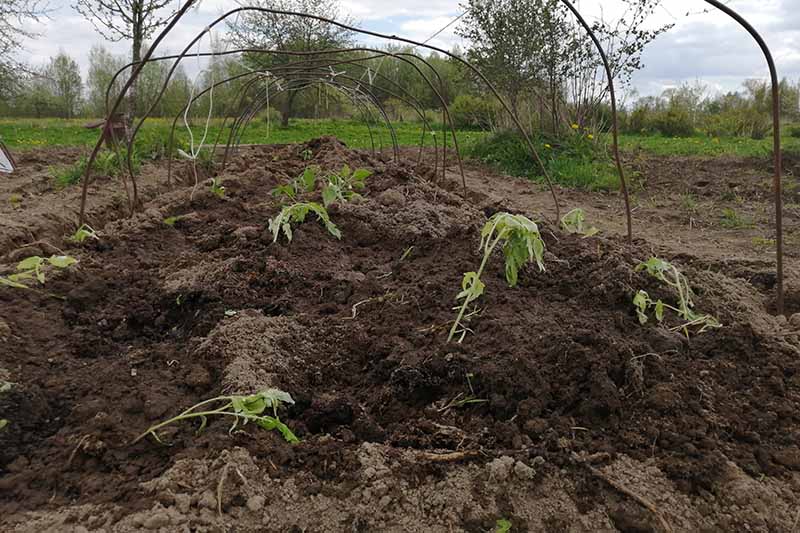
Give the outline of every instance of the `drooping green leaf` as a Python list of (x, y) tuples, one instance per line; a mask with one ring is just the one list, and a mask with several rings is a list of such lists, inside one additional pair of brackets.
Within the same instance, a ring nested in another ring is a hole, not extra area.
[(465, 304), (473, 301), (480, 297), (484, 293), (485, 285), (481, 280), (477, 272), (469, 272), (464, 275), (462, 282), (462, 291), (457, 296), (457, 301), (466, 298)]
[(268, 406), (267, 400), (261, 394), (258, 394), (242, 398), (241, 407), (243, 413), (249, 415), (257, 416), (262, 414)]
[(584, 229), (585, 215), (584, 211), (580, 208), (576, 208), (564, 215), (561, 220), (561, 225), (564, 230), (570, 233), (575, 233), (582, 234)]
[(339, 194), (335, 187), (329, 186), (325, 186), (322, 191), (322, 197), (324, 206), (327, 208), (339, 198)]
[(48, 259), (48, 261), (51, 265), (57, 268), (64, 269), (69, 267), (78, 263), (78, 260), (72, 257), (68, 256), (53, 256)]
[(0, 285), (3, 285), (19, 289), (30, 289), (25, 285), (17, 282), (5, 277), (0, 277)]
[(292, 431), (289, 427), (284, 424), (279, 420), (276, 419), (276, 423), (275, 426), (282, 435), (287, 442), (291, 444), (299, 443), (300, 441)]
[(662, 322), (664, 318), (664, 309), (665, 309), (663, 301), (659, 300), (655, 302), (655, 315), (658, 322)]
[(278, 389), (270, 388), (263, 391), (259, 394), (268, 402), (268, 406), (278, 406), (282, 403), (291, 404), (295, 404), (295, 402), (289, 393)]
[(313, 192), (315, 188), (317, 173), (317, 167), (307, 167), (301, 177), (303, 187), (306, 192)]
[(513, 526), (511, 522), (505, 519), (498, 519), (495, 526), (494, 533), (510, 533)]
[(361, 168), (354, 171), (352, 177), (353, 187), (361, 189), (365, 187), (365, 183), (367, 178), (369, 178), (372, 174), (371, 170)]
[(283, 185), (280, 185), (274, 189), (271, 190), (271, 195), (277, 197), (283, 195), (292, 200), (294, 200), (296, 193), (294, 186), (291, 184), (287, 184)]
[(20, 262), (17, 266), (17, 271), (27, 271), (34, 270), (43, 264), (44, 260), (42, 257), (37, 256), (33, 256), (25, 259)]
[(71, 236), (67, 239), (70, 241), (75, 243), (80, 244), (84, 243), (88, 238), (99, 240), (97, 233), (88, 224), (84, 224)]
[(277, 242), (282, 230), (289, 243), (292, 239), (291, 223), (303, 223), (308, 213), (312, 212), (316, 214), (318, 219), (322, 222), (328, 232), (339, 240), (341, 237), (341, 233), (337, 226), (332, 222), (326, 209), (322, 206), (313, 202), (299, 203), (284, 207), (277, 217), (269, 220), (269, 229), (273, 234), (273, 242)]
[(650, 298), (647, 292), (640, 290), (634, 297), (633, 302), (636, 308), (637, 315), (641, 325), (643, 325), (647, 323), (649, 319), (647, 315), (647, 310), (650, 304)]

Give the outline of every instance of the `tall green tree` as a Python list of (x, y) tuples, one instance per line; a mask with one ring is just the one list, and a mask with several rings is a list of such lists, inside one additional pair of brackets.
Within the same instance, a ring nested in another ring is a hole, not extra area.
[[(88, 114), (95, 117), (103, 117), (107, 114), (106, 105), (106, 98), (107, 90), (116, 72), (128, 63), (123, 57), (114, 55), (101, 45), (93, 45), (89, 52), (89, 66), (87, 80), (87, 92), (86, 105)], [(114, 100), (118, 96), (122, 89), (125, 79), (124, 74), (117, 78), (108, 98), (112, 104)]]
[(45, 76), (51, 86), (55, 101), (58, 115), (63, 118), (73, 118), (79, 113), (82, 102), (83, 86), (79, 67), (76, 61), (61, 50), (58, 55), (52, 58), (45, 71)]

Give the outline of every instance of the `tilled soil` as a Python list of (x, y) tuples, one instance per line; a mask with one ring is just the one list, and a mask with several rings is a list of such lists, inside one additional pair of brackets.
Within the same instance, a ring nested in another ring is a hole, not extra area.
[[(698, 309), (716, 315), (725, 327), (690, 338), (661, 326), (639, 324), (630, 300), (639, 288), (669, 300), (672, 295), (634, 267), (653, 252), (645, 240), (629, 246), (620, 237), (568, 235), (529, 210), (523, 213), (539, 221), (546, 244), (546, 273), (526, 266), (515, 289), (506, 286), (500, 252), (493, 257), (484, 276), (486, 291), (462, 344), (446, 342), (463, 273), (478, 268), (479, 229), (494, 212), (520, 208), (473, 189), (465, 201), (458, 182), (432, 183), (430, 169), (372, 158), (329, 138), (303, 145), (244, 150), (223, 175), (227, 198), (179, 189), (156, 198), (136, 217), (107, 224), (100, 241), (69, 252), (80, 259), (79, 267), (50, 276), (45, 293), (0, 288), (0, 380), (10, 383), (0, 395), (0, 417), (10, 422), (0, 433), (0, 521), (10, 531), (489, 531), (503, 518), (520, 531), (793, 531), (800, 496), (800, 320), (771, 317), (772, 286), (735, 273), (730, 265), (686, 252), (676, 259), (692, 282)], [(281, 208), (269, 191), (313, 163), (333, 171), (345, 164), (373, 169), (363, 199), (329, 209), (344, 237), (337, 241), (312, 219), (294, 229), (294, 241), (274, 243), (266, 224)], [(280, 414), (302, 441), (289, 446), (278, 435), (249, 426), (230, 433), (227, 421), (214, 420), (198, 435), (187, 422), (160, 434), (169, 447), (150, 440), (130, 442), (148, 426), (219, 393), (250, 393), (272, 387), (290, 392), (297, 402)], [(307, 147), (314, 153), (309, 163), (301, 155)]]
[[(12, 174), (0, 174), (0, 254), (11, 253), (4, 259), (11, 260), (28, 255), (51, 254), (59, 250), (64, 237), (73, 234), (77, 229), (80, 208), (81, 186), (59, 186), (54, 177), (57, 173), (75, 164), (83, 156), (87, 156), (85, 149), (75, 148), (60, 148), (48, 150), (31, 150), (14, 154), (19, 168)], [(128, 199), (119, 177), (96, 175), (90, 185), (86, 213), (86, 221), (91, 227), (98, 228), (130, 213)], [(166, 171), (158, 165), (145, 163), (137, 180), (141, 199), (147, 201), (166, 189)]]

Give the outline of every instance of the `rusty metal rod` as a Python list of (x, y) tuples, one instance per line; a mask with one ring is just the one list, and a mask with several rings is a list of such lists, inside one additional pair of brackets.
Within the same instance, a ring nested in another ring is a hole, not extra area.
[(581, 14), (569, 0), (560, 0), (566, 5), (589, 35), (596, 47), (601, 58), (606, 74), (611, 102), (612, 124), (613, 152), (617, 169), (620, 179), (620, 186), (624, 199), (627, 228), (627, 235), (628, 243), (632, 245), (632, 214), (628, 189), (619, 150), (619, 136), (617, 103), (612, 70), (606, 53), (596, 34), (589, 25)]
[(776, 304), (777, 313), (782, 315), (785, 311), (784, 292), (784, 250), (783, 217), (782, 164), (780, 115), (780, 88), (776, 65), (770, 50), (764, 39), (752, 25), (738, 13), (718, 0), (704, 0), (709, 4), (715, 7), (728, 15), (741, 25), (756, 41), (765, 57), (768, 65), (772, 84), (773, 122), (774, 180), (775, 221), (776, 228), (777, 284)]
[[(110, 128), (111, 118), (114, 115), (121, 104), (126, 94), (140, 74), (145, 64), (154, 53), (158, 46), (174, 27), (189, 10), (195, 4), (196, 0), (187, 0), (183, 7), (177, 12), (173, 18), (156, 38), (153, 43), (148, 49), (141, 61), (136, 67), (117, 98), (113, 107), (109, 112), (108, 116), (102, 132), (87, 162), (86, 169), (83, 176), (79, 221), (79, 225), (85, 224), (85, 214), (89, 184), (91, 180), (91, 172), (105, 138), (108, 134)], [(129, 166), (131, 165), (129, 153)], [(135, 114), (135, 109), (130, 111)]]

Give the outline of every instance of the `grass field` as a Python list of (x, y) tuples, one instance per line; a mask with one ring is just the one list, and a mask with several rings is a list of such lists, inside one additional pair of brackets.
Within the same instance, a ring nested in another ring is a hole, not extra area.
[[(612, 163), (584, 132), (564, 143), (539, 138), (536, 142), (543, 161), (554, 181), (565, 186), (591, 190), (610, 190), (618, 188), (618, 177)], [(300, 142), (320, 136), (335, 136), (353, 148), (370, 148), (374, 142), (376, 148), (390, 148), (391, 135), (384, 126), (367, 127), (364, 123), (346, 120), (324, 120), (294, 119), (287, 129), (255, 119), (244, 132), (241, 142), (247, 144), (280, 144)], [(772, 139), (755, 140), (743, 138), (712, 138), (704, 136), (673, 138), (659, 136), (623, 135), (620, 143), (624, 152), (640, 151), (663, 156), (768, 156), (772, 150)], [(70, 120), (50, 119), (0, 119), (0, 138), (13, 150), (21, 151), (49, 147), (90, 147), (97, 141), (99, 131), (84, 129), (85, 119)], [(464, 155), (491, 165), (506, 173), (541, 181), (539, 167), (517, 135), (503, 134), (492, 136), (480, 131), (458, 131), (457, 135)], [(137, 140), (137, 155), (144, 158), (157, 157), (165, 153), (172, 120), (152, 119), (146, 122)], [(402, 146), (418, 146), (422, 135), (421, 123), (394, 123), (398, 143)], [(75, 168), (54, 169), (57, 181), (70, 184), (81, 174), (84, 162), (79, 162)], [(208, 130), (206, 145), (213, 143), (221, 132), (220, 142), (225, 145), (228, 129), (222, 130), (222, 120), (215, 119)], [(177, 146), (188, 150), (189, 135), (185, 127), (180, 123), (176, 131)], [(786, 150), (800, 152), (800, 139), (787, 136), (783, 139)], [(203, 126), (199, 123), (192, 128), (196, 144), (204, 135)], [(432, 146), (431, 133), (427, 132), (426, 146)]]
[[(98, 138), (99, 130), (87, 130), (84, 126), (86, 119), (69, 120), (57, 119), (0, 119), (0, 137), (9, 148), (19, 150), (46, 147), (92, 146)], [(245, 131), (241, 142), (247, 144), (273, 143), (278, 144), (298, 142), (321, 136), (334, 135), (353, 148), (371, 148), (370, 129), (363, 123), (350, 121), (294, 119), (288, 128), (282, 128), (273, 123), (269, 126), (262, 120), (254, 120)], [(395, 123), (394, 127), (400, 146), (415, 146), (419, 144), (422, 133), (421, 125), (416, 123)], [(164, 119), (151, 119), (146, 122), (140, 134), (144, 143), (157, 138), (168, 139), (172, 121)], [(376, 146), (391, 146), (391, 135), (384, 126), (372, 126)], [(220, 131), (222, 120), (215, 119), (210, 126), (208, 138), (212, 143)], [(458, 132), (460, 142), (466, 142), (481, 137), (483, 132)], [(180, 122), (175, 133), (180, 141), (188, 143), (189, 137), (186, 128)], [(192, 128), (196, 141), (202, 137), (204, 128), (202, 122)]]
[[(757, 140), (746, 138), (713, 138), (705, 136), (697, 136), (685, 138), (677, 138), (663, 137), (659, 135), (648, 136), (638, 135), (621, 135), (620, 144), (623, 150), (628, 151), (640, 149), (653, 154), (669, 156), (705, 156), (736, 155), (745, 157), (756, 156), (765, 156), (771, 153), (773, 148), (773, 141), (771, 136), (765, 139)], [(783, 147), (788, 151), (796, 152), (800, 151), (800, 138), (794, 138), (783, 134), (782, 139)]]
[[(58, 147), (91, 146), (96, 142), (99, 130), (87, 130), (84, 126), (86, 119), (0, 119), (0, 137), (10, 149), (21, 150), (44, 147)], [(713, 138), (702, 136), (683, 138), (672, 138), (659, 136), (621, 135), (621, 149), (628, 151), (640, 149), (657, 155), (700, 156), (732, 155), (749, 156), (761, 156), (769, 154), (772, 149), (772, 139), (754, 140), (746, 138)], [(363, 123), (351, 121), (297, 119), (292, 121), (289, 128), (280, 128), (273, 124), (269, 129), (264, 121), (253, 121), (242, 137), (242, 143), (288, 143), (297, 142), (324, 135), (335, 135), (350, 146), (358, 148), (369, 148), (371, 144), (369, 130)], [(414, 146), (418, 144), (422, 133), (420, 124), (406, 122), (394, 124), (399, 144), (403, 146)], [(152, 119), (146, 122), (141, 134), (144, 140), (168, 136), (172, 120), (162, 119)], [(464, 144), (475, 143), (486, 134), (474, 131), (458, 131), (459, 140)], [(375, 126), (374, 130), (375, 142), (379, 144), (379, 136), (386, 147), (390, 145), (390, 136), (386, 128)], [(800, 138), (793, 138), (786, 135), (782, 140), (787, 150), (800, 151)], [(217, 119), (212, 122), (208, 138), (214, 139), (219, 131), (222, 121)], [(185, 127), (179, 124), (177, 135), (181, 141), (189, 141)], [(193, 131), (197, 139), (202, 135), (204, 129), (200, 126), (194, 126)]]

